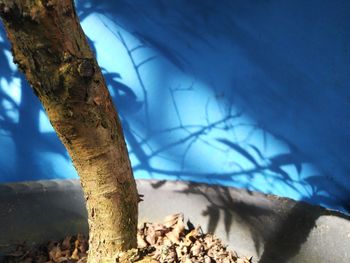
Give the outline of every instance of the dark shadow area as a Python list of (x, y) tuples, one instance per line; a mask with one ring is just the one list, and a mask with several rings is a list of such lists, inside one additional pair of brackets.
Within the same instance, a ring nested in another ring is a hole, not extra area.
[(277, 228), (275, 233), (267, 239), (264, 247), (264, 251), (258, 263), (269, 263), (278, 262), (282, 263), (287, 261), (297, 255), (302, 245), (307, 239), (311, 231), (316, 225), (316, 220), (322, 215), (326, 214), (324, 210), (320, 208), (319, 209), (315, 208), (310, 213), (310, 208), (303, 203), (297, 203), (289, 212), (286, 218), (280, 224)]

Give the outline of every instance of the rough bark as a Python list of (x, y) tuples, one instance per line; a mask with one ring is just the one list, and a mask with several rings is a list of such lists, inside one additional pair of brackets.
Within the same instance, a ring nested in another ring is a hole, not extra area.
[(77, 17), (72, 0), (0, 0), (0, 14), (10, 40), (15, 61), (23, 72), (42, 103), (56, 132), (68, 151), (75, 167), (80, 177), (86, 200), (90, 230), (89, 253), (89, 262), (101, 262), (106, 258), (112, 257), (115, 253), (136, 247), (137, 216), (138, 196), (119, 119), (115, 110), (99, 67), (88, 44)]

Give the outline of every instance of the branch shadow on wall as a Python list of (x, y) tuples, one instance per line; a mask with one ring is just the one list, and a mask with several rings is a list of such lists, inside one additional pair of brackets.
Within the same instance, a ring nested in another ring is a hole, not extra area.
[[(297, 192), (300, 190), (294, 186), (296, 182), (301, 180), (311, 189), (308, 195), (301, 193), (302, 200), (332, 206), (341, 203), (337, 208), (349, 212), (349, 191), (330, 175), (326, 172), (309, 176), (305, 178), (296, 178), (290, 175), (283, 167), (292, 165), (300, 176), (304, 163), (309, 163), (315, 160), (306, 154), (302, 154), (299, 150), (300, 143), (295, 144), (288, 139), (278, 136), (279, 132), (273, 134), (289, 146), (290, 152), (267, 157), (254, 145), (250, 145), (250, 151), (234, 140), (219, 137), (215, 140), (248, 161), (253, 168), (247, 170), (241, 167), (239, 163), (234, 164), (240, 168), (230, 172), (219, 173), (213, 172), (200, 172), (186, 169), (174, 170), (154, 167), (151, 163), (152, 158), (180, 145), (187, 145), (181, 155), (186, 156), (192, 145), (199, 140), (211, 145), (213, 139), (208, 140), (206, 134), (213, 129), (226, 129), (233, 126), (227, 123), (240, 116), (229, 111), (220, 122), (196, 127), (195, 131), (186, 128), (179, 117), (179, 126), (167, 129), (162, 132), (171, 132), (182, 129), (187, 134), (170, 143), (161, 140), (161, 148), (154, 150), (150, 147), (146, 150), (141, 146), (147, 143), (150, 139), (134, 132), (128, 117), (122, 117), (127, 139), (139, 163), (134, 167), (135, 171), (145, 170), (150, 174), (166, 175), (181, 179), (186, 175), (193, 180), (207, 178), (217, 178), (234, 181), (236, 176), (244, 174), (253, 177), (257, 172), (266, 178), (273, 177), (276, 183), (280, 182)], [(251, 60), (265, 70), (266, 75), (277, 76), (276, 82), (283, 86), (290, 86), (294, 79), (300, 80), (304, 86), (310, 86), (317, 89), (314, 83), (296, 68), (292, 67), (280, 57), (271, 57), (267, 54), (274, 54), (266, 44), (260, 49), (255, 44), (258, 40), (250, 37), (248, 33), (238, 27), (233, 20), (227, 18), (227, 14), (233, 7), (234, 3), (227, 1), (223, 1), (218, 5), (205, 1), (198, 2), (192, 1), (188, 3), (196, 11), (196, 15), (202, 18), (204, 22), (199, 24), (196, 16), (186, 16), (186, 12), (175, 14), (184, 19), (167, 24), (167, 29), (191, 49), (191, 41), (197, 40), (207, 46), (213, 48), (207, 37), (219, 36), (228, 37), (234, 44), (238, 43)], [(306, 240), (316, 221), (321, 216), (329, 213), (323, 209), (313, 208), (314, 213), (309, 213), (309, 206), (303, 203), (298, 203), (290, 209), (284, 218), (280, 218), (280, 226), (273, 236), (267, 236), (264, 227), (259, 221), (259, 217), (267, 216), (277, 217), (261, 207), (250, 207), (245, 204), (238, 203), (225, 192), (225, 188), (218, 188), (222, 197), (221, 205), (214, 202), (203, 213), (209, 215), (208, 229), (213, 232), (221, 215), (220, 211), (232, 207), (224, 215), (225, 227), (228, 234), (233, 216), (247, 223), (252, 231), (251, 235), (255, 241), (257, 250), (263, 239), (265, 246), (260, 262), (283, 262), (297, 254), (302, 244)], [(90, 5), (102, 7), (97, 12), (106, 15), (115, 22), (119, 16), (122, 26), (131, 26), (126, 22), (135, 21), (146, 25), (155, 24), (162, 24), (155, 16), (147, 13), (143, 8), (139, 8), (128, 1), (120, 1), (115, 5), (106, 3), (102, 5), (92, 0)], [(143, 45), (148, 45), (176, 66), (180, 71), (191, 71), (187, 66), (187, 60), (171, 45), (163, 44), (168, 40), (160, 41), (162, 31), (158, 33), (158, 38), (145, 34), (134, 28), (133, 35), (141, 41)], [(221, 17), (222, 25), (210, 23), (210, 14), (213, 9), (221, 13), (223, 5), (227, 10)], [(163, 1), (152, 1), (151, 5), (164, 15), (172, 12)], [(238, 94), (243, 101), (256, 92), (254, 87)], [(279, 105), (291, 107), (295, 107), (279, 98), (280, 94), (274, 92), (273, 97)], [(250, 184), (250, 180), (240, 187), (256, 190)], [(293, 96), (308, 101), (302, 93), (293, 93)], [(132, 14), (128, 17), (136, 18), (128, 21), (123, 20), (125, 13)], [(154, 184), (155, 189), (162, 187), (166, 180)], [(265, 102), (274, 103), (271, 98), (264, 98)], [(330, 183), (340, 190), (330, 190)], [(261, 125), (256, 125), (256, 129), (265, 130)], [(259, 104), (259, 96), (255, 96), (255, 101)], [(260, 164), (260, 159), (266, 160), (265, 164)], [(195, 187), (187, 191), (196, 192)], [(198, 160), (199, 166), (203, 163)], [(273, 251), (278, 251), (279, 256)], [(292, 239), (286, 239), (289, 235)], [(250, 153), (255, 150), (255, 154)]]
[[(254, 72), (252, 76), (248, 75), (244, 80), (247, 84), (240, 88), (235, 86), (234, 80), (235, 72), (229, 72), (230, 77), (218, 71), (220, 78), (233, 77), (229, 87), (224, 85), (217, 87), (217, 93), (223, 94), (231, 104), (240, 103), (250, 115), (257, 119), (259, 124), (257, 128), (269, 132), (286, 143), (292, 151), (289, 155), (277, 156), (274, 162), (278, 164), (268, 167), (283, 177), (285, 173), (281, 164), (287, 162), (294, 165), (299, 174), (302, 162), (316, 162), (321, 168), (321, 174), (315, 174), (305, 179), (305, 184), (311, 185), (312, 198), (305, 197), (303, 201), (312, 201), (326, 205), (337, 202), (346, 210), (349, 205), (350, 189), (342, 182), (348, 178), (348, 141), (345, 135), (347, 130), (342, 119), (348, 112), (344, 107), (341, 112), (338, 103), (324, 107), (322, 103), (327, 103), (330, 97), (335, 97), (335, 91), (326, 90), (316, 93), (319, 88), (314, 79), (314, 73), (300, 69), (302, 64), (294, 65), (276, 43), (285, 35), (291, 37), (285, 32), (278, 39), (269, 38), (270, 31), (253, 32), (237, 22), (245, 21), (249, 27), (254, 19), (250, 15), (263, 13), (265, 6), (259, 4), (252, 6), (248, 3), (240, 4), (235, 1), (185, 1), (169, 2), (158, 0), (137, 3), (126, 0), (122, 0), (114, 3), (102, 1), (77, 2), (82, 20), (93, 13), (105, 16), (119, 27), (128, 31), (140, 41), (142, 45), (157, 51), (160, 56), (165, 58), (181, 71), (192, 74), (193, 68), (203, 64), (204, 72), (196, 72), (198, 78), (207, 79), (206, 73), (214, 73), (218, 62), (212, 59), (211, 53), (230, 55), (230, 49), (220, 53), (220, 41), (227, 40), (232, 51), (237, 46), (238, 52), (256, 67), (246, 69)], [(335, 115), (342, 128), (329, 129), (327, 122), (332, 123)], [(282, 26), (289, 26), (293, 33), (295, 28), (285, 21), (275, 29), (286, 32)], [(314, 30), (318, 22), (317, 12), (315, 25), (305, 24), (307, 30)], [(281, 8), (296, 8), (295, 4), (287, 4)], [(320, 40), (328, 44), (328, 40), (322, 35)], [(231, 141), (232, 150), (237, 151), (237, 147)], [(251, 82), (252, 78), (257, 80), (261, 85)], [(324, 115), (325, 121), (318, 114), (319, 110)], [(297, 51), (302, 51), (302, 47), (294, 46)], [(344, 89), (336, 89), (345, 97), (343, 93)], [(324, 11), (330, 10), (325, 3)], [(200, 59), (193, 54), (206, 57)], [(257, 38), (257, 34), (262, 34), (262, 38)], [(145, 161), (140, 166), (148, 166)], [(342, 106), (343, 100), (337, 100)], [(224, 60), (221, 64), (230, 63)], [(298, 17), (302, 23), (302, 17)]]

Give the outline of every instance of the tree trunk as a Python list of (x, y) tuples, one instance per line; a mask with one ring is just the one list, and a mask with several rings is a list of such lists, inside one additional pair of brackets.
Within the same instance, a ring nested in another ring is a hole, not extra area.
[(0, 0), (0, 14), (12, 45), (12, 51), (19, 68), (23, 71), (43, 105), (56, 132), (68, 151), (79, 174), (86, 199), (90, 232), (89, 251), (88, 262), (95, 263), (111, 257), (119, 251), (124, 251), (136, 246), (137, 217), (138, 195), (130, 164), (121, 126), (103, 77), (78, 20), (72, 0)]

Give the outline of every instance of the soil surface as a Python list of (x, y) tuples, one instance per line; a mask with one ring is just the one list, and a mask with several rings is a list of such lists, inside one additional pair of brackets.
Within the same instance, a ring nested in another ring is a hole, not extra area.
[[(217, 238), (210, 234), (204, 234), (199, 226), (195, 227), (188, 221), (186, 225), (182, 214), (177, 214), (166, 217), (163, 223), (145, 223), (140, 226), (138, 232), (138, 248), (122, 253), (116, 254), (111, 262), (130, 262), (173, 263), (177, 262), (186, 263), (251, 263), (252, 257), (239, 257), (236, 252), (230, 250)], [(85, 263), (88, 250), (88, 239), (79, 233), (77, 236), (67, 236), (64, 240), (58, 241), (51, 241), (46, 244), (33, 247), (29, 247), (24, 244), (20, 244), (16, 245), (12, 252), (5, 255), (4, 259), (4, 263)]]

